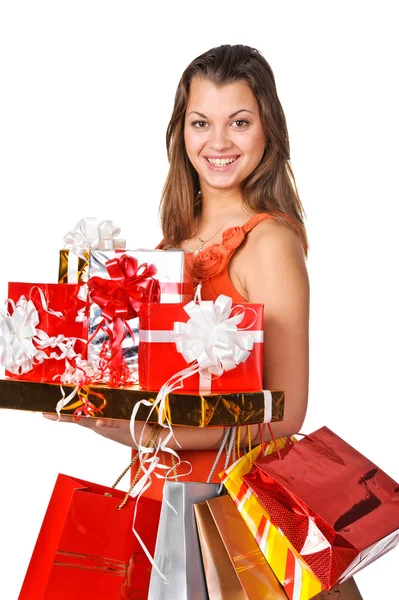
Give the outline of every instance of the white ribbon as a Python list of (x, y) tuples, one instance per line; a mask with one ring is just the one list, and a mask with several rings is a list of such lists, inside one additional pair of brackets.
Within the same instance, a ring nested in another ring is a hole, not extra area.
[[(115, 226), (111, 220), (98, 221), (96, 217), (87, 217), (80, 220), (71, 231), (64, 236), (64, 248), (69, 249), (72, 255), (68, 257), (68, 283), (77, 283), (78, 279), (78, 257), (86, 259), (89, 251), (95, 249), (109, 250), (118, 249), (125, 249), (126, 245), (125, 240), (115, 238), (121, 231), (119, 227)], [(87, 273), (83, 278), (87, 278)]]
[[(35, 364), (42, 363), (47, 356), (45, 352), (38, 348), (34, 343), (36, 336), (42, 333), (37, 328), (39, 321), (39, 314), (33, 302), (22, 295), (16, 304), (11, 300), (6, 300), (6, 310), (0, 310), (0, 363), (8, 371), (14, 374), (20, 375), (29, 372)], [(12, 305), (13, 311), (11, 315), (8, 309), (8, 305)]]
[(121, 242), (114, 239), (121, 231), (119, 227), (115, 226), (111, 220), (104, 220), (98, 222), (96, 217), (87, 217), (80, 220), (71, 231), (68, 232), (64, 237), (65, 248), (69, 248), (71, 252), (80, 256), (92, 249), (111, 249), (115, 248), (115, 242)]
[(267, 390), (263, 390), (264, 402), (264, 423), (270, 423), (272, 420), (272, 395), (271, 391)]
[[(61, 414), (61, 410), (75, 397), (82, 387), (88, 380), (91, 383), (95, 381), (95, 371), (90, 363), (80, 355), (75, 355), (71, 364), (67, 359), (66, 362), (66, 368), (63, 374), (54, 378), (60, 379), (61, 383), (60, 387), (61, 391), (61, 399), (57, 402), (56, 409), (59, 421)], [(67, 396), (63, 388), (63, 384), (69, 385), (73, 385), (74, 388)]]
[[(37, 328), (40, 320), (39, 314), (35, 305), (31, 299), (27, 300), (25, 296), (21, 296), (15, 304), (10, 298), (6, 302), (6, 310), (0, 310), (0, 363), (9, 372), (19, 375), (29, 372), (36, 365), (48, 359), (61, 360), (77, 356), (74, 347), (76, 338), (67, 338), (61, 335), (51, 337), (45, 332)], [(63, 313), (49, 309), (43, 292), (40, 288), (36, 288), (39, 292), (43, 308), (48, 313), (61, 318)], [(59, 350), (57, 352), (44, 353), (47, 348)], [(12, 315), (9, 311), (9, 305), (13, 308)]]

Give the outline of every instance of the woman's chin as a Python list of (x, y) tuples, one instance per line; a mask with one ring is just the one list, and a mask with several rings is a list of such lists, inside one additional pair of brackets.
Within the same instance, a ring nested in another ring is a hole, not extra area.
[(242, 183), (235, 177), (222, 177), (222, 174), (211, 177), (199, 177), (201, 189), (207, 188), (217, 190), (221, 190), (240, 189)]

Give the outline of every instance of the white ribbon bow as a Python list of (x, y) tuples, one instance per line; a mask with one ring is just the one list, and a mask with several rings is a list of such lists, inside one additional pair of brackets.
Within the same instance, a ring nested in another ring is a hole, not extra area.
[[(76, 339), (60, 335), (51, 337), (45, 332), (37, 328), (40, 320), (39, 314), (32, 300), (28, 300), (22, 295), (16, 303), (9, 299), (6, 302), (6, 310), (0, 310), (0, 365), (4, 366), (7, 371), (19, 375), (29, 372), (36, 365), (47, 359), (53, 359), (60, 360), (77, 356), (74, 347)], [(60, 318), (63, 317), (62, 313), (54, 311), (48, 308), (43, 292), (38, 288), (44, 310)], [(45, 348), (57, 349), (57, 352), (44, 353)], [(8, 309), (10, 304), (14, 310), (11, 315)]]
[(115, 240), (116, 236), (120, 234), (120, 228), (114, 225), (111, 220), (105, 220), (98, 222), (96, 217), (87, 217), (80, 220), (71, 231), (68, 232), (64, 237), (65, 248), (70, 249), (71, 252), (79, 256), (83, 256), (92, 249), (114, 249), (116, 246), (116, 242), (118, 242), (118, 247), (125, 247), (124, 240)]
[(174, 329), (176, 347), (188, 364), (196, 360), (203, 388), (206, 381), (210, 383), (205, 386), (209, 392), (212, 375), (219, 376), (224, 372), (234, 369), (241, 363), (246, 361), (254, 345), (254, 337), (247, 331), (237, 328), (244, 318), (245, 310), (243, 306), (241, 311), (232, 316), (232, 298), (221, 294), (215, 301), (201, 301), (197, 303), (193, 300), (183, 308), (189, 316), (188, 322), (175, 322)]
[[(22, 295), (16, 304), (9, 299), (6, 303), (6, 310), (0, 310), (0, 363), (8, 371), (14, 374), (20, 375), (29, 372), (35, 364), (42, 363), (47, 355), (33, 343), (39, 331), (36, 327), (39, 322), (39, 317), (38, 312), (33, 302)], [(8, 310), (9, 303), (13, 307), (13, 311), (11, 315)]]

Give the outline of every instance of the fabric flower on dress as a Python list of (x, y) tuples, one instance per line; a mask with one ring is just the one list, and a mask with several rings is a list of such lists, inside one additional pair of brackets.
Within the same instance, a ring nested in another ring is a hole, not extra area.
[(232, 227), (225, 230), (222, 237), (222, 243), (225, 248), (229, 251), (235, 250), (241, 244), (245, 237), (245, 232), (242, 226), (235, 226), (237, 227)]
[(195, 282), (204, 281), (216, 275), (226, 268), (228, 262), (229, 254), (223, 244), (215, 244), (203, 250), (196, 255), (192, 256), (191, 270), (193, 278)]

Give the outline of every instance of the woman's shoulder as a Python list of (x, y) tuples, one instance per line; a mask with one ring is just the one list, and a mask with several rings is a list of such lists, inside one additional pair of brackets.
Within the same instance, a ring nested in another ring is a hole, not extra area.
[(250, 249), (262, 254), (266, 252), (268, 256), (272, 252), (280, 252), (284, 250), (290, 253), (299, 253), (302, 257), (304, 254), (304, 244), (298, 232), (286, 222), (279, 220), (272, 215), (268, 215), (268, 218), (264, 218), (257, 223), (247, 234), (247, 242), (246, 246)]

